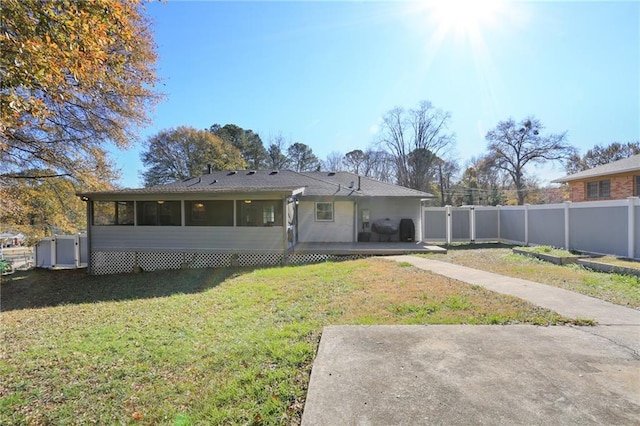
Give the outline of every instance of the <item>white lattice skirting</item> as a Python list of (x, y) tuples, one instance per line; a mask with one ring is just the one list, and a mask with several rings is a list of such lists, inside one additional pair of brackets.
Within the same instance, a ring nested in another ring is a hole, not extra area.
[(288, 264), (297, 265), (330, 261), (351, 260), (365, 257), (361, 255), (346, 255), (314, 254), (310, 253), (286, 255), (282, 253), (269, 252), (259, 253), (196, 253), (174, 252), (136, 252), (94, 251), (91, 255), (91, 261), (89, 273), (96, 275), (100, 275), (131, 272), (138, 267), (145, 271), (198, 268), (212, 268), (238, 266), (271, 266)]

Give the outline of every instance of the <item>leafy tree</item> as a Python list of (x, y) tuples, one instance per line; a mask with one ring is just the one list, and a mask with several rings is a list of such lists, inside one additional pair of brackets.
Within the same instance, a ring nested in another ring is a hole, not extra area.
[(640, 141), (622, 143), (614, 142), (607, 146), (596, 145), (591, 149), (582, 157), (576, 153), (567, 160), (566, 167), (567, 173), (571, 174), (592, 168), (635, 155), (640, 154)]
[(284, 154), (279, 146), (275, 144), (271, 144), (267, 151), (268, 158), (267, 159), (267, 165), (270, 169), (277, 170), (284, 169), (288, 167), (290, 160)]
[(429, 101), (421, 101), (417, 108), (408, 110), (398, 107), (389, 111), (382, 119), (380, 142), (394, 160), (396, 180), (400, 185), (420, 190), (428, 190), (430, 185), (430, 178), (434, 173), (433, 168), (435, 159), (454, 145), (454, 135), (446, 133), (448, 123), (450, 119), (450, 114), (434, 107)]
[[(86, 228), (86, 204), (75, 195), (77, 188), (72, 178), (62, 176), (51, 178), (43, 178), (56, 172), (52, 170), (27, 170), (19, 174), (20, 178), (14, 179), (9, 182), (5, 189), (11, 199), (16, 199), (21, 201), (16, 209), (0, 210), (0, 220), (3, 224), (13, 230), (22, 232), (33, 240), (56, 233), (75, 233)], [(113, 189), (109, 183), (105, 182), (104, 184), (93, 189)]]
[(526, 197), (526, 186), (525, 167), (530, 164), (556, 160), (565, 160), (575, 154), (576, 150), (566, 142), (566, 133), (542, 135), (543, 127), (539, 120), (531, 117), (517, 123), (512, 119), (500, 122), (495, 128), (487, 133), (486, 138), (488, 142), (488, 158), (492, 166), (508, 175), (512, 182), (517, 193), (517, 203), (520, 205), (524, 204)]
[(142, 162), (148, 169), (142, 173), (146, 187), (150, 186), (167, 183), (186, 178), (200, 175), (210, 166), (213, 170), (240, 169), (246, 167), (238, 149), (206, 130), (198, 130), (191, 127), (182, 126), (177, 128), (164, 130), (149, 138), (146, 144), (147, 148), (141, 155)]
[(290, 162), (288, 158), (284, 153), (286, 150), (287, 143), (282, 135), (278, 135), (271, 138), (267, 152), (266, 167), (273, 170), (277, 170), (286, 169), (289, 165)]
[(262, 141), (259, 135), (251, 130), (246, 130), (234, 124), (227, 124), (221, 127), (219, 124), (215, 124), (210, 127), (211, 132), (223, 140), (230, 143), (239, 150), (248, 167), (255, 170), (261, 169), (266, 165), (267, 159), (267, 154)]
[(321, 163), (315, 155), (310, 147), (303, 143), (296, 142), (289, 147), (287, 151), (290, 163), (294, 170), (298, 172), (311, 171), (315, 171), (320, 169)]
[(508, 188), (508, 181), (500, 170), (494, 167), (489, 157), (486, 156), (482, 157), (473, 157), (469, 160), (463, 173), (460, 182), (454, 190), (455, 194), (453, 203), (457, 205), (463, 204), (476, 205), (492, 205), (505, 204), (507, 200), (505, 193)]
[(68, 175), (77, 180), (97, 182), (96, 171), (103, 176), (109, 173), (104, 147), (108, 142), (126, 148), (136, 137), (136, 129), (147, 121), (147, 111), (160, 97), (152, 90), (156, 82), (155, 67), (156, 54), (150, 24), (143, 14), (142, 4), (135, 0), (67, 1), (3, 0), (1, 6), (0, 40), (2, 79), (0, 87), (0, 172), (5, 177), (18, 174), (22, 170), (48, 170), (48, 174)]

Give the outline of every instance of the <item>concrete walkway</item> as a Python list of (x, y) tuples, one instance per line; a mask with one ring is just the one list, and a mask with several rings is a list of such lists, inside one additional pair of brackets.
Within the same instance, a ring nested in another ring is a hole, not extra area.
[(625, 307), (556, 287), (466, 267), (446, 262), (414, 256), (405, 255), (386, 257), (399, 262), (408, 262), (417, 267), (441, 275), (467, 283), (481, 286), (493, 291), (514, 296), (528, 301), (536, 305), (556, 312), (570, 318), (594, 319), (598, 326), (582, 328), (586, 332), (591, 332), (611, 340), (634, 351), (636, 356), (640, 357), (640, 310)]
[(640, 311), (612, 304), (557, 288), (438, 261), (410, 256), (392, 256), (392, 260), (406, 262), (441, 275), (521, 298), (569, 317), (594, 319), (599, 324), (593, 327), (479, 326), (337, 326), (324, 328), (313, 369), (302, 421), (302, 425), (417, 425), (422, 424), (561, 425), (566, 424), (595, 425), (640, 425)]

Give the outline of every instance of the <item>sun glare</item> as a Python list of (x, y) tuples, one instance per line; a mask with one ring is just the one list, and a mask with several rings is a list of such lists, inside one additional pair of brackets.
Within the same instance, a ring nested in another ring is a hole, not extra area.
[(427, 2), (428, 11), (430, 11), (431, 19), (437, 27), (437, 31), (442, 36), (452, 33), (456, 36), (468, 38), (472, 43), (474, 38), (482, 36), (482, 31), (496, 25), (498, 18), (504, 7), (504, 1), (496, 0), (434, 0)]
[(522, 12), (518, 8), (514, 8), (515, 3), (510, 0), (424, 0), (413, 4), (407, 11), (417, 35), (424, 37), (424, 54), (420, 68), (427, 76), (438, 59), (445, 59), (439, 63), (453, 63), (465, 68), (468, 76), (478, 82), (475, 86), (484, 111), (495, 111), (499, 102), (500, 71), (494, 64), (492, 50), (496, 49), (504, 35), (508, 34), (515, 21), (519, 21)]

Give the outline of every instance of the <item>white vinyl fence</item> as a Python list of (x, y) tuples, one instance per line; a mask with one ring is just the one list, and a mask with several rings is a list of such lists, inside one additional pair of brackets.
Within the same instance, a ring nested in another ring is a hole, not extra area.
[(423, 240), (430, 242), (471, 242), (496, 241), (528, 245), (545, 245), (572, 250), (640, 259), (640, 200), (637, 196), (622, 200), (585, 202), (575, 203), (567, 202), (559, 204), (512, 206), (478, 206), (423, 208)]
[(61, 269), (70, 269), (87, 267), (89, 254), (88, 249), (88, 242), (86, 233), (76, 235), (57, 235), (40, 240), (35, 247), (35, 266), (40, 268)]

